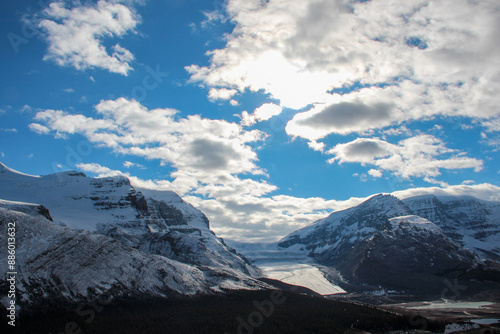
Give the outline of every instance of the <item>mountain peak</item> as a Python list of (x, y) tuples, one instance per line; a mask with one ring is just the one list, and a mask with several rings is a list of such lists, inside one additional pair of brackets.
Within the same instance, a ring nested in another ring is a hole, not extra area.
[(366, 203), (367, 204), (374, 205), (389, 204), (393, 204), (400, 205), (401, 201), (396, 197), (390, 194), (385, 194), (381, 193), (373, 196), (369, 198), (364, 202), (360, 205), (360, 206)]
[[(401, 216), (411, 215), (412, 213), (409, 207), (400, 200), (394, 196), (389, 194), (378, 194), (368, 199), (359, 205), (349, 209), (345, 210), (346, 214), (349, 210), (349, 216), (355, 215), (361, 219), (361, 217), (366, 217), (366, 219), (373, 219), (373, 216), (376, 216), (390, 218)], [(335, 215), (335, 211), (332, 215)]]
[(37, 176), (23, 173), (13, 169), (0, 162), (0, 175), (12, 177), (20, 176), (27, 177), (38, 178), (41, 176)]
[[(264, 285), (250, 277), (257, 274), (257, 269), (238, 253), (224, 244), (210, 229), (208, 220), (204, 214), (171, 191), (145, 191), (146, 195), (132, 185), (127, 177), (121, 175), (94, 179), (76, 171), (68, 171), (35, 177), (14, 171), (2, 164), (0, 168), (0, 221), (12, 218), (18, 220), (21, 227), (18, 236), (20, 253), (29, 254), (24, 259), (29, 265), (35, 257), (39, 262), (39, 256), (47, 254), (46, 260), (50, 265), (30, 266), (23, 263), (20, 275), (27, 277), (57, 277), (58, 282), (65, 282), (67, 294), (61, 292), (45, 281), (30, 280), (38, 289), (27, 289), (22, 298), (28, 302), (56, 292), (61, 298), (70, 300), (74, 296), (86, 296), (89, 291), (104, 291), (117, 282), (124, 282), (123, 288), (134, 293), (155, 295), (176, 291), (180, 293), (192, 293), (200, 291), (218, 291), (236, 288), (258, 288)], [(102, 270), (101, 258), (92, 257), (85, 266), (77, 266), (83, 249), (98, 249), (98, 253), (110, 271)], [(88, 276), (88, 272), (96, 272), (100, 279), (95, 281), (78, 278)], [(139, 275), (141, 281), (145, 278), (142, 286), (132, 283), (139, 280)], [(42, 291), (43, 296), (37, 296), (35, 290)], [(66, 275), (76, 272), (80, 275)], [(106, 244), (103, 252), (101, 244)]]

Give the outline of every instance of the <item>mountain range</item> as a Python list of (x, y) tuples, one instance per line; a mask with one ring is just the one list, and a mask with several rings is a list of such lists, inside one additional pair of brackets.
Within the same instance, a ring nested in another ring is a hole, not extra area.
[(291, 250), (305, 253), (318, 264), (338, 271), (337, 277), (332, 279), (346, 290), (377, 291), (381, 289), (394, 292), (429, 296), (433, 295), (437, 296), (447, 287), (446, 282), (457, 280), (467, 281), (468, 292), (472, 294), (487, 287), (498, 288), (498, 261), (500, 254), (500, 203), (484, 201), (471, 197), (437, 197), (432, 195), (413, 197), (401, 200), (391, 195), (379, 194), (352, 208), (334, 212), (330, 215), (288, 235), (277, 243), (277, 249), (284, 251)]
[[(472, 197), (442, 196), (421, 196), (401, 199), (385, 194), (375, 195), (359, 205), (332, 214), (288, 235), (272, 245), (253, 245), (254, 253), (242, 251), (250, 260), (214, 234), (205, 215), (171, 191), (156, 191), (134, 187), (126, 177), (91, 178), (80, 172), (71, 171), (42, 176), (25, 175), (0, 164), (0, 234), (6, 236), (8, 223), (16, 224), (16, 259), (18, 303), (35, 308), (60, 303), (74, 303), (90, 297), (105, 294), (122, 298), (145, 298), (203, 294), (215, 294), (233, 290), (258, 290), (273, 288), (258, 278), (267, 274), (258, 267), (260, 253), (276, 259), (288, 258), (298, 264), (303, 261), (302, 273), (313, 274), (317, 284), (330, 284), (341, 287), (324, 290), (371, 293), (381, 291), (438, 298), (450, 282), (459, 282), (468, 289), (462, 293), (471, 295), (500, 290), (500, 202), (483, 201)], [(0, 267), (0, 287), (6, 287), (7, 264), (3, 261)], [(7, 247), (1, 247), (0, 256), (7, 259)]]

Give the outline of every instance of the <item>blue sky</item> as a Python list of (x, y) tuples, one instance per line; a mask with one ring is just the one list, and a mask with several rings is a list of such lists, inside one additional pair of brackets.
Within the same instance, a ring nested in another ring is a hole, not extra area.
[(95, 176), (125, 174), (139, 187), (173, 190), (206, 213), (219, 236), (242, 240), (273, 240), (339, 209), (379, 192), (395, 193), (401, 197), (423, 193), (471, 194), (486, 199), (499, 199), (500, 97), (500, 41), (497, 33), (500, 26), (500, 4), (496, 1), (399, 1), (308, 0), (268, 1), (246, 0), (210, 1), (180, 0), (156, 0), (44, 1), (5, 1), (1, 3), (0, 100), (0, 161), (14, 169), (37, 175), (73, 169)]

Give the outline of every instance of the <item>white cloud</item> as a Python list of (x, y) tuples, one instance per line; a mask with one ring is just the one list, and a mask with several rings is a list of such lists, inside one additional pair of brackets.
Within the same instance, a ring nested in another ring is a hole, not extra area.
[(255, 118), (259, 121), (263, 121), (268, 120), (274, 116), (279, 115), (282, 111), (282, 107), (273, 103), (266, 103), (255, 109), (254, 114)]
[(0, 128), (0, 131), (3, 132), (17, 133), (19, 131), (15, 128)]
[[(199, 189), (196, 195), (184, 195), (183, 198), (204, 212), (210, 220), (212, 229), (221, 237), (234, 239), (242, 241), (275, 241), (292, 232), (328, 215), (332, 211), (345, 209), (359, 204), (372, 196), (360, 198), (355, 197), (345, 200), (327, 200), (318, 197), (304, 198), (283, 195), (265, 196), (274, 186), (249, 180), (237, 179), (236, 183), (228, 182), (228, 186), (211, 184)], [(500, 200), (500, 187), (489, 184), (469, 185), (463, 184), (455, 186), (416, 188), (393, 192), (392, 194), (401, 199), (422, 195), (442, 195), (472, 196), (485, 200)], [(101, 177), (123, 175), (129, 178), (133, 186), (142, 189), (164, 190), (177, 191), (176, 181), (172, 182), (165, 180), (144, 180), (120, 171), (113, 170), (95, 163), (77, 165), (82, 171), (94, 173)]]
[(209, 11), (203, 12), (203, 13), (206, 18), (203, 22), (202, 20), (201, 26), (204, 30), (205, 29), (210, 26), (215, 24), (218, 22), (222, 22), (223, 24), (227, 20), (226, 16), (221, 13), (220, 12), (215, 10), (216, 11)]
[(64, 92), (69, 93), (73, 93), (74, 91), (75, 90), (71, 88), (70, 88), (63, 89)]
[(75, 6), (69, 10), (62, 2), (55, 2), (42, 12), (39, 26), (46, 34), (46, 38), (49, 44), (48, 50), (43, 60), (51, 60), (61, 66), (71, 66), (79, 70), (85, 70), (91, 68), (102, 68), (114, 73), (118, 73), (126, 76), (132, 69), (130, 63), (134, 58), (131, 52), (117, 44), (113, 45), (109, 51), (103, 44), (103, 40), (114, 37), (121, 37), (129, 32), (133, 32), (140, 19), (130, 8), (115, 1), (100, 0), (94, 5)]
[[(225, 47), (210, 52), (210, 64), (206, 66), (191, 65), (186, 68), (191, 75), (191, 80), (213, 88), (267, 93), (284, 107), (299, 109), (311, 105), (315, 107), (297, 115), (286, 128), (290, 135), (316, 140), (331, 134), (345, 134), (385, 128), (438, 115), (471, 117), (483, 121), (499, 115), (497, 98), (500, 94), (500, 45), (497, 32), (500, 27), (500, 4), (494, 1), (445, 0), (436, 2), (420, 0), (399, 1), (299, 0), (278, 1), (228, 0), (226, 6), (227, 16), (236, 24), (233, 32), (228, 35)], [(331, 89), (342, 89), (348, 93), (333, 94)], [(350, 92), (351, 85), (359, 90)]]
[(50, 133), (51, 130), (47, 127), (38, 123), (33, 123), (29, 124), (29, 129), (34, 132), (40, 134), (46, 134)]
[(127, 168), (133, 167), (135, 164), (131, 162), (127, 161), (126, 160), (123, 164), (124, 167)]
[(241, 115), (241, 124), (245, 126), (250, 126), (256, 124), (257, 122), (264, 121), (268, 120), (274, 116), (279, 115), (282, 111), (282, 107), (273, 103), (266, 103), (255, 109), (253, 113), (249, 114), (247, 111), (243, 111)]
[(109, 168), (96, 163), (81, 163), (76, 165), (77, 168), (85, 172), (89, 172), (95, 174), (97, 174), (97, 177), (107, 177), (123, 175), (127, 176), (129, 176), (125, 174), (120, 172), (121, 171), (112, 170)]
[(416, 196), (425, 195), (448, 196), (469, 196), (488, 201), (500, 201), (500, 187), (487, 183), (482, 184), (472, 185), (465, 185), (467, 184), (448, 186), (443, 188), (441, 187), (415, 188), (392, 192), (393, 195), (401, 199)]
[[(220, 236), (243, 241), (274, 241), (293, 231), (327, 215), (334, 209), (343, 209), (360, 203), (363, 199), (354, 198), (344, 201), (326, 200), (322, 198), (302, 198), (282, 195), (270, 196), (264, 196), (277, 188), (273, 185), (249, 179), (240, 179), (234, 176), (229, 176), (225, 184), (203, 184), (191, 194), (184, 194), (183, 198), (204, 212), (210, 220), (212, 229)], [(144, 180), (126, 173), (108, 168), (96, 163), (77, 164), (80, 170), (96, 174), (99, 177), (104, 177), (122, 175), (129, 178), (133, 186), (139, 189), (166, 190), (182, 193), (177, 179), (172, 182), (165, 180)]]
[(211, 101), (222, 100), (228, 100), (232, 98), (237, 92), (237, 90), (233, 89), (219, 88), (221, 89), (211, 88), (208, 96)]
[[(359, 138), (346, 144), (339, 144), (325, 153), (336, 156), (330, 159), (328, 163), (359, 163), (363, 165), (370, 165), (375, 166), (380, 170), (388, 171), (405, 179), (409, 179), (413, 177), (423, 177), (426, 181), (434, 183), (437, 181), (433, 179), (441, 174), (440, 169), (469, 169), (473, 168), (476, 171), (481, 171), (483, 165), (483, 161), (465, 156), (463, 152), (447, 148), (441, 140), (430, 135), (419, 135), (414, 137), (402, 140), (397, 144), (393, 144), (377, 138)], [(368, 173), (373, 176), (378, 174), (372, 175), (377, 172)]]
[(140, 164), (131, 162), (129, 161), (125, 161), (123, 164), (124, 168), (130, 168), (135, 167), (143, 169), (147, 168), (145, 166)]
[[(404, 125), (396, 128), (391, 128), (384, 131), (382, 133), (387, 136), (402, 136), (402, 135), (406, 136), (410, 136), (412, 135), (412, 131), (405, 126)], [(437, 124), (435, 127), (437, 128)]]
[(29, 126), (31, 130), (40, 134), (46, 134), (52, 131), (55, 131), (57, 137), (63, 137), (68, 134), (83, 133), (91, 135), (101, 130), (112, 130), (117, 128), (110, 120), (101, 119), (103, 120), (97, 120), (81, 115), (72, 115), (60, 110), (51, 110), (49, 109), (44, 111), (39, 112), (35, 115), (34, 120), (45, 123), (45, 125), (38, 123), (31, 123)]
[(487, 132), (500, 132), (500, 117), (492, 119), (491, 119), (487, 121), (483, 121), (481, 124), (482, 126), (486, 128)]
[(379, 178), (383, 176), (383, 173), (379, 170), (374, 169), (370, 169), (367, 173), (370, 175), (375, 178)]
[(325, 144), (320, 142), (318, 142), (314, 140), (308, 142), (308, 146), (312, 149), (316, 151), (323, 152), (325, 147)]
[(324, 104), (319, 104), (306, 111), (296, 114), (292, 120), (287, 123), (286, 130), (289, 135), (305, 138), (309, 140), (318, 140), (332, 133), (343, 134), (348, 134), (354, 132), (362, 133), (372, 129), (382, 128), (390, 125), (394, 123), (408, 118), (403, 112), (396, 107), (395, 102), (398, 98), (394, 89), (388, 88), (372, 88), (370, 89), (365, 89), (346, 95), (342, 95), (334, 94), (327, 99)]
[(34, 110), (28, 105), (24, 105), (19, 111), (19, 112), (24, 113), (30, 113)]
[(137, 101), (120, 98), (116, 100), (101, 101), (95, 108), (102, 118), (92, 118), (79, 114), (73, 115), (57, 110), (46, 110), (37, 113), (34, 119), (37, 123), (30, 125), (31, 130), (40, 133), (47, 133), (48, 130), (56, 136), (62, 137), (78, 133), (87, 137), (90, 142), (112, 148), (116, 153), (133, 155), (151, 159), (158, 159), (162, 162), (171, 164), (177, 170), (174, 177), (189, 179), (187, 191), (192, 187), (196, 187), (197, 182), (220, 183), (223, 179), (235, 174), (246, 173), (263, 176), (265, 172), (256, 165), (257, 155), (248, 144), (264, 139), (265, 135), (258, 130), (244, 131), (240, 125), (220, 120), (204, 119), (197, 115), (176, 119), (177, 109), (158, 109), (148, 110)]
[(363, 164), (371, 163), (373, 161), (377, 158), (383, 158), (391, 155), (392, 144), (378, 139), (359, 138), (351, 142), (344, 144), (339, 144), (333, 148), (327, 151), (328, 154), (335, 155), (335, 158), (330, 159), (330, 164), (338, 160), (339, 163), (350, 162), (355, 162)]

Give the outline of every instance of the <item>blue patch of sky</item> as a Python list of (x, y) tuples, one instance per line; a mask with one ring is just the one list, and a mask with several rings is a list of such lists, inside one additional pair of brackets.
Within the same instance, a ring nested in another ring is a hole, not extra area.
[(416, 47), (419, 49), (424, 50), (428, 48), (428, 45), (426, 41), (418, 37), (412, 36), (407, 39), (406, 42), (407, 45), (412, 47)]
[(341, 95), (348, 94), (354, 92), (359, 91), (366, 88), (375, 87), (383, 88), (389, 86), (397, 84), (407, 79), (404, 77), (393, 77), (390, 81), (371, 84), (364, 83), (357, 81), (351, 84), (329, 90), (327, 93), (332, 94), (337, 94)]

